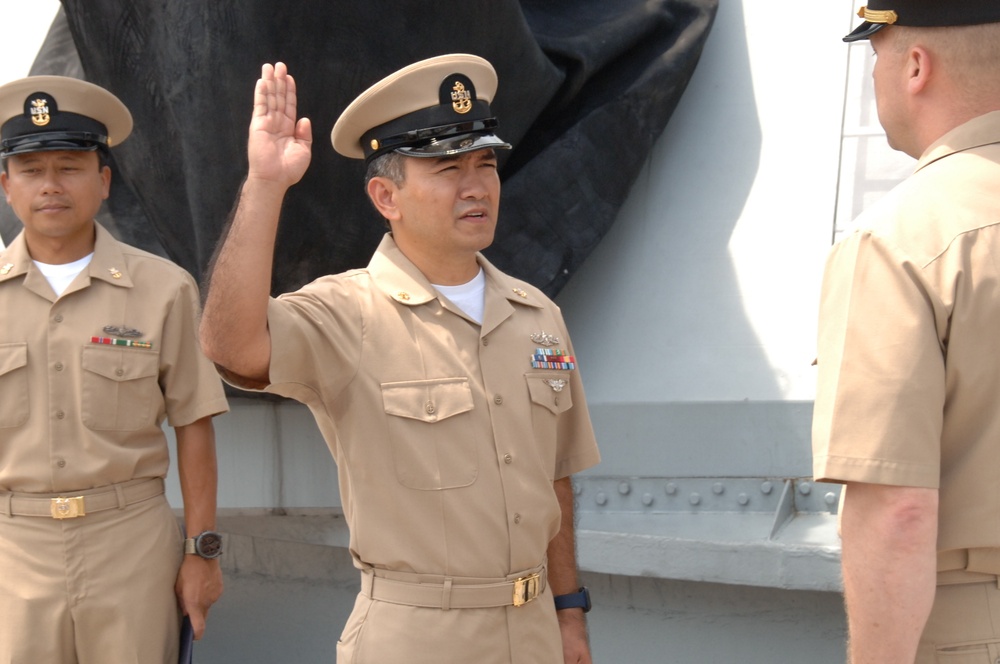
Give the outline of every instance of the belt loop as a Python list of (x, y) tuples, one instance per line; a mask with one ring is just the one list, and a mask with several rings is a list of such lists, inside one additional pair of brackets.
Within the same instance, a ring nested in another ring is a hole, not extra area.
[(7, 492), (0, 496), (0, 514), (12, 518), (13, 517), (12, 504), (13, 493)]
[(126, 509), (127, 503), (123, 487), (121, 483), (113, 485), (115, 490), (118, 505), (117, 509), (122, 510)]
[(374, 573), (370, 570), (362, 570), (361, 583), (361, 593), (370, 599), (373, 598)]
[(441, 608), (444, 610), (450, 610), (451, 606), (451, 596), (453, 581), (452, 577), (447, 577), (444, 581), (442, 593), (442, 601)]

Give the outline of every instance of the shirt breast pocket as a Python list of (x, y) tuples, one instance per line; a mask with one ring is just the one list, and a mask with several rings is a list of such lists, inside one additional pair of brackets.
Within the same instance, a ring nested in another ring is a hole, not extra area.
[(84, 425), (93, 430), (133, 431), (155, 424), (154, 418), (162, 401), (162, 394), (158, 385), (159, 362), (158, 353), (142, 350), (93, 347), (84, 347), (82, 357), (81, 415)]
[(530, 398), (533, 404), (539, 406), (553, 415), (557, 415), (572, 407), (572, 395), (569, 378), (566, 373), (534, 373), (525, 374)]
[(477, 449), (473, 419), (474, 402), (468, 378), (444, 378), (381, 384), (381, 389), (397, 479), (405, 487), (421, 490), (438, 490), (469, 486), (476, 480), (478, 473)]
[(559, 423), (560, 415), (572, 407), (572, 392), (568, 372), (554, 372), (532, 372), (525, 374), (531, 406), (531, 423), (535, 446), (540, 459), (544, 461), (549, 477), (554, 479), (559, 435)]
[(23, 425), (29, 417), (29, 393), (27, 359), (27, 342), (22, 342), (0, 344), (0, 428), (9, 428)]

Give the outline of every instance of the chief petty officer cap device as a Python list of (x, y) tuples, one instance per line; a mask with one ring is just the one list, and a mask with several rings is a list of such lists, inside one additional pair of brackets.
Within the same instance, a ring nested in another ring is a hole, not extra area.
[(122, 142), (130, 134), (133, 124), (131, 113), (116, 96), (99, 86), (74, 78), (59, 76), (34, 76), (17, 80), (0, 86), (0, 159), (15, 154), (59, 150), (84, 151), (105, 150)]
[(958, 26), (1000, 22), (1000, 3), (996, 0), (871, 0), (867, 6), (861, 8), (857, 14), (865, 21), (843, 39), (846, 43), (866, 39), (887, 25), (894, 25), (916, 27), (935, 27)]
[(392, 151), (413, 157), (436, 158), (487, 148), (510, 149), (510, 145), (494, 134), (498, 121), (491, 113), (489, 104), (495, 94), (498, 84), (496, 72), (489, 62), (478, 56), (467, 54), (449, 54), (423, 60), (408, 66), (379, 81), (356, 98), (343, 112), (333, 127), (331, 138), (334, 149), (343, 156), (370, 161), (380, 155)]

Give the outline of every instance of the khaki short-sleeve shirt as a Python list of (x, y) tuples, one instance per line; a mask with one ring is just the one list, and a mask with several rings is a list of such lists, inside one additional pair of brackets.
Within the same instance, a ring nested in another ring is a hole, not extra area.
[(1000, 511), (1000, 491), (994, 490), (1000, 459), (1000, 111), (976, 118), (945, 135), (922, 155), (915, 173), (858, 219), (858, 228), (834, 247), (828, 260), (822, 289), (818, 357), (818, 386), (813, 425), (814, 471), (815, 479), (940, 488), (939, 550), (1000, 546), (1000, 530), (991, 527)]
[(186, 425), (228, 409), (221, 383), (211, 363), (202, 355), (197, 341), (198, 289), (191, 276), (173, 263), (116, 241), (105, 229), (97, 225), (94, 258), (58, 298), (29, 256), (22, 232), (0, 256), (0, 490), (51, 493), (87, 489), (135, 479), (166, 476), (169, 463), (168, 445), (161, 425), (166, 419), (171, 426)]
[(481, 327), (435, 290), (386, 235), (367, 268), (322, 278), (296, 292), (271, 300), (268, 313), (272, 347), (269, 391), (301, 401), (310, 408), (337, 462), (343, 506), (350, 529), (350, 547), (357, 566), (449, 576), (497, 578), (541, 564), (549, 542), (559, 528), (560, 511), (551, 482), (598, 463), (599, 457), (570, 340), (559, 309), (536, 288), (507, 276), (479, 257), (486, 276), (485, 314)]

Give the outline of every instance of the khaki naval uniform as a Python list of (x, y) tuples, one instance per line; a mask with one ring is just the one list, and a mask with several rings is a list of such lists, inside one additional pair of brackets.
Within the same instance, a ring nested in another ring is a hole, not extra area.
[[(0, 663), (74, 661), (74, 646), (83, 661), (176, 661), (178, 612), (173, 587), (182, 557), (182, 539), (176, 519), (163, 496), (163, 481), (170, 461), (162, 423), (180, 427), (228, 409), (215, 369), (201, 353), (197, 341), (198, 290), (192, 278), (173, 263), (117, 242), (105, 229), (97, 225), (94, 257), (59, 298), (28, 255), (23, 233), (0, 256), (0, 571)], [(53, 506), (51, 498), (83, 496), (84, 517), (53, 519), (81, 506)]]
[[(860, 218), (857, 229), (834, 248), (827, 263), (822, 295), (818, 358), (819, 377), (813, 428), (815, 479), (938, 488), (940, 500), (938, 546), (939, 586), (934, 611), (924, 635), (940, 648), (974, 640), (984, 656), (1000, 642), (1000, 605), (996, 579), (1000, 571), (1000, 347), (1000, 114), (1000, 110), (974, 119), (946, 134), (923, 153), (915, 173)], [(933, 661), (933, 644), (924, 642), (920, 661)], [(946, 608), (952, 597), (976, 595), (975, 605), (959, 599)], [(971, 611), (969, 619), (955, 612)]]
[[(407, 662), (547, 663), (562, 661), (561, 641), (550, 590), (521, 607), (510, 606), (510, 583), (504, 590), (507, 606), (461, 609), (467, 600), (458, 586), (516, 579), (542, 567), (550, 539), (558, 532), (561, 512), (551, 483), (600, 461), (578, 370), (567, 362), (533, 369), (533, 354), (574, 354), (559, 309), (537, 289), (502, 273), (479, 256), (486, 278), (485, 311), (481, 327), (441, 296), (386, 235), (367, 268), (321, 278), (296, 292), (269, 301), (268, 320), (272, 342), (269, 391), (295, 399), (309, 406), (337, 463), (343, 508), (350, 528), (350, 549), (355, 565), (362, 570), (362, 590), (338, 647), (339, 664)], [(413, 597), (380, 596), (380, 590), (406, 592), (417, 581), (435, 585), (431, 606), (413, 606)]]

